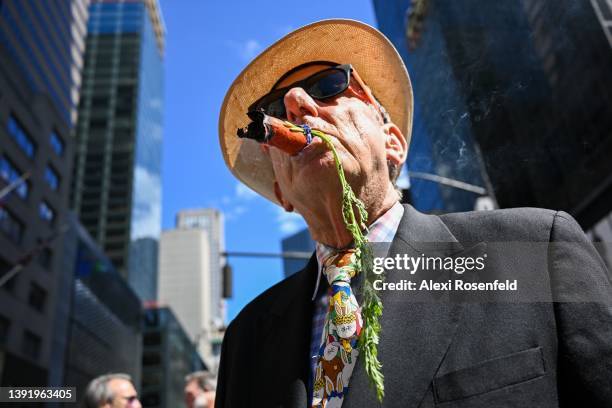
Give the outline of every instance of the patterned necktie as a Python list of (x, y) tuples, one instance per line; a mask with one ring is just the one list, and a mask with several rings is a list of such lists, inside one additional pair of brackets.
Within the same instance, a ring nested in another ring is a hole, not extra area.
[(329, 307), (326, 317), (316, 365), (315, 379), (313, 389), (313, 407), (332, 408), (340, 407), (348, 389), (348, 384), (358, 355), (357, 342), (362, 326), (361, 312), (350, 286), (350, 280), (357, 274), (357, 254), (355, 250), (347, 250), (333, 254), (323, 261), (323, 273), (327, 278), (330, 285), (329, 302)]

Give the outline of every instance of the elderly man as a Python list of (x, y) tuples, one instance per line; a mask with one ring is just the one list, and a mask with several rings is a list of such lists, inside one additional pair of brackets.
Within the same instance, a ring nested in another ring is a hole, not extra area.
[[(519, 209), (437, 216), (421, 214), (409, 206), (401, 205), (394, 183), (406, 159), (412, 124), (412, 88), (403, 62), (389, 41), (373, 27), (351, 20), (326, 20), (295, 30), (263, 52), (235, 79), (226, 96), (220, 114), (220, 143), (228, 167), (242, 182), (288, 211), (295, 211), (302, 215), (318, 248), (305, 269), (267, 290), (244, 308), (228, 328), (223, 342), (216, 407), (279, 406), (378, 407), (376, 388), (372, 386), (358, 339), (368, 328), (359, 288), (364, 283), (355, 262), (354, 234), (348, 232), (343, 219), (342, 191), (332, 153), (317, 137), (297, 155), (289, 155), (279, 149), (236, 137), (236, 131), (248, 124), (247, 111), (257, 111), (329, 134), (343, 167), (348, 182), (367, 210), (367, 241), (390, 243), (388, 258), (425, 257), (427, 243), (446, 243), (435, 252), (457, 263), (470, 257), (482, 260), (491, 252), (482, 275), (466, 274), (466, 280), (520, 276), (532, 297), (517, 299), (493, 292), (483, 301), (466, 302), (449, 294), (380, 291), (383, 308), (378, 354), (384, 377), (384, 407), (608, 406), (612, 398), (612, 288), (604, 265), (574, 220), (567, 213), (536, 209)], [(385, 278), (387, 282), (399, 282), (409, 274), (392, 267)], [(438, 283), (449, 282), (454, 271), (436, 271), (429, 276)], [(492, 245), (498, 241), (516, 242), (520, 249)]]
[(92, 380), (87, 387), (84, 399), (84, 407), (89, 408), (140, 408), (142, 407), (130, 376), (122, 373), (115, 373), (99, 376)]

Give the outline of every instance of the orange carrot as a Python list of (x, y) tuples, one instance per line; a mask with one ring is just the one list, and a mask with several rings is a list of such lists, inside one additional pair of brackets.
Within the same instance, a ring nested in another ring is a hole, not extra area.
[(237, 136), (241, 138), (248, 138), (277, 148), (291, 155), (295, 155), (308, 145), (309, 141), (305, 133), (304, 129), (298, 128), (290, 123), (271, 116), (269, 116), (260, 111), (252, 111), (247, 114), (252, 121), (247, 128), (242, 129), (238, 129)]

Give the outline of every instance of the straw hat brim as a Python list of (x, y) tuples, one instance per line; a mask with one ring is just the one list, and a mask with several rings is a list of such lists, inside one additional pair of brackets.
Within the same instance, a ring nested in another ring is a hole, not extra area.
[(260, 54), (235, 78), (224, 99), (219, 118), (219, 138), (224, 160), (233, 174), (249, 187), (274, 203), (279, 204), (275, 197), (273, 188), (274, 176), (271, 161), (254, 140), (237, 138), (237, 129), (247, 126), (250, 121), (246, 114), (249, 106), (256, 100), (268, 92), (280, 77), (288, 71), (302, 64), (313, 61), (329, 61), (352, 64), (362, 78), (389, 114), (393, 123), (399, 127), (409, 144), (412, 126), (413, 106), (413, 94), (409, 76), (402, 59), (390, 41), (378, 30), (359, 21), (343, 19), (333, 19), (320, 21), (303, 27), (285, 36)]

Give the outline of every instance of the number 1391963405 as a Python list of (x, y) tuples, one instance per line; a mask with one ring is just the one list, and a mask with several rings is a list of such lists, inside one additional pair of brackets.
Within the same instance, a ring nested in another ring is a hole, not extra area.
[(4, 403), (19, 402), (76, 402), (76, 387), (0, 387), (0, 402)]

